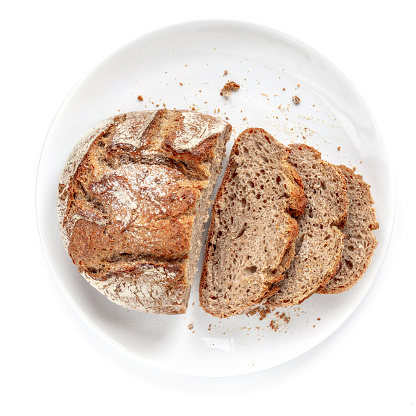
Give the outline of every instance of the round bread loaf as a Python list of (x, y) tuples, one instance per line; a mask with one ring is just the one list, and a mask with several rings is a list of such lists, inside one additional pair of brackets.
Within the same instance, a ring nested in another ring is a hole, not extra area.
[(74, 148), (67, 161), (60, 179), (58, 194), (58, 219), (64, 245), (78, 270), (90, 284), (112, 301), (130, 309), (151, 313), (176, 314), (185, 313), (200, 251), (203, 225), (206, 220), (210, 196), (220, 171), (226, 143), (231, 135), (231, 125), (218, 118), (196, 112), (163, 109), (154, 111), (131, 112), (106, 119), (87, 133)]

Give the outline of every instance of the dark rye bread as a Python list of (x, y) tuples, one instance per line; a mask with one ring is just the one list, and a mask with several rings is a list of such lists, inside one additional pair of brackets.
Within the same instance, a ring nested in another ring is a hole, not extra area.
[(220, 119), (191, 111), (164, 110), (133, 112), (109, 118), (90, 130), (72, 151), (60, 179), (58, 198), (58, 214), (61, 233), (66, 249), (80, 272), (90, 284), (111, 300), (127, 308), (150, 313), (179, 314), (186, 311), (190, 290), (200, 251), (203, 224), (207, 219), (209, 199), (220, 171), (226, 143), (230, 136), (231, 126)]
[(340, 267), (344, 236), (340, 229), (345, 223), (347, 216), (348, 204), (346, 180), (337, 167), (321, 159), (321, 153), (313, 148), (303, 144), (288, 145), (291, 150), (288, 160), (296, 169), (301, 177), (308, 202), (304, 213), (298, 218), (299, 232), (296, 242), (296, 254), (285, 274), (284, 279), (277, 285), (278, 289), (275, 294), (266, 301), (267, 305), (274, 308), (299, 304), (331, 279), (338, 271)]
[(348, 216), (343, 232), (345, 235), (341, 269), (328, 283), (317, 291), (317, 293), (331, 294), (340, 293), (349, 289), (353, 286), (361, 279), (369, 265), (373, 254), (378, 244), (376, 238), (373, 236), (372, 231), (378, 229), (379, 225), (376, 219), (376, 213), (373, 206), (374, 202), (370, 192), (370, 186), (364, 182), (362, 176), (357, 174), (351, 169), (340, 164), (339, 168), (347, 180), (347, 193), (349, 201)]
[(306, 203), (302, 182), (296, 171), (287, 161), (289, 149), (280, 143), (264, 130), (251, 128), (241, 133), (233, 145), (228, 166), (214, 203), (212, 214), (200, 284), (200, 303), (204, 310), (213, 316), (226, 317), (239, 313), (271, 296), (275, 286), (283, 277), (282, 273), (289, 265), (294, 253), (294, 242), (298, 233), (297, 221), (292, 217), (302, 214)]

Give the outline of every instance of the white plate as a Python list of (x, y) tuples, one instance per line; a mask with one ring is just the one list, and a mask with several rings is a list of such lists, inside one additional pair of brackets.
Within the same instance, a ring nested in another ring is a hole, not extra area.
[[(349, 317), (368, 291), (381, 265), (387, 249), (393, 223), (395, 199), (392, 175), (382, 141), (364, 103), (353, 87), (333, 65), (309, 47), (277, 31), (247, 23), (223, 21), (206, 21), (188, 23), (160, 30), (134, 41), (110, 56), (82, 79), (66, 99), (54, 120), (46, 139), (39, 167), (37, 189), (37, 209), (39, 229), (45, 253), (53, 273), (69, 301), (87, 323), (105, 339), (140, 361), (161, 368), (185, 374), (205, 376), (225, 376), (245, 374), (273, 367), (296, 357), (315, 346), (336, 330)], [(162, 108), (164, 103), (167, 108), (195, 108), (206, 113), (227, 117), (234, 128), (232, 139), (247, 126), (262, 127), (284, 143), (305, 142), (318, 148), (328, 161), (354, 166), (372, 186), (380, 229), (375, 232), (379, 244), (365, 277), (352, 290), (339, 295), (315, 295), (300, 305), (283, 311), (291, 318), (287, 324), (281, 319), (277, 332), (269, 326), (273, 316), (260, 320), (258, 316), (239, 316), (221, 320), (208, 315), (200, 308), (197, 296), (198, 275), (186, 316), (155, 316), (127, 310), (112, 303), (94, 289), (79, 275), (62, 245), (57, 227), (56, 196), (59, 175), (70, 151), (83, 134), (98, 122), (114, 114), (135, 110)], [(227, 79), (241, 84), (241, 89), (226, 99), (218, 94)], [(295, 94), (302, 102), (295, 106), (292, 100)], [(140, 94), (145, 98), (141, 103), (136, 97)]]

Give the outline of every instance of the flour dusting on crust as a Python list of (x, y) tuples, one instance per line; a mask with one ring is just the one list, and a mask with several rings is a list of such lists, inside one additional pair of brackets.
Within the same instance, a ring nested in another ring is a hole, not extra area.
[(176, 152), (184, 152), (189, 151), (195, 148), (207, 139), (215, 134), (223, 132), (228, 123), (220, 119), (212, 117), (208, 117), (199, 113), (192, 111), (183, 111), (183, 129), (178, 132), (172, 146)]
[(126, 115), (126, 119), (121, 123), (117, 124), (115, 133), (112, 139), (112, 145), (124, 144), (131, 145), (139, 149), (143, 146), (142, 140), (143, 134), (150, 124), (155, 117), (157, 111), (149, 110), (148, 111), (128, 113)]
[(76, 145), (73, 149), (68, 158), (60, 178), (58, 192), (58, 204), (57, 208), (58, 216), (58, 223), (65, 248), (68, 249), (69, 243), (69, 239), (68, 230), (65, 230), (63, 226), (64, 218), (66, 213), (68, 198), (68, 187), (73, 176), (77, 170), (92, 142), (110, 126), (114, 119), (114, 116), (101, 122), (87, 132)]
[(131, 270), (115, 274), (103, 281), (98, 281), (92, 278), (85, 272), (82, 274), (89, 283), (112, 301), (120, 305), (141, 312), (156, 313), (164, 305), (168, 305), (164, 313), (182, 313), (185, 311), (182, 303), (184, 295), (185, 287), (182, 285), (178, 287), (170, 287), (172, 282), (179, 279), (183, 273), (183, 269), (173, 268), (163, 265), (143, 263)]

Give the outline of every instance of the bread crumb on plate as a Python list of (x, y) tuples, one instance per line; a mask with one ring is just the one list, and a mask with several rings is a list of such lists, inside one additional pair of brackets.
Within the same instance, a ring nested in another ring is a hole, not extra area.
[(298, 105), (301, 101), (299, 97), (295, 96), (294, 97), (293, 95), (292, 100), (294, 103), (294, 104)]
[(233, 91), (237, 91), (240, 89), (240, 85), (233, 81), (228, 81), (223, 87), (220, 93), (220, 95), (225, 97), (229, 97)]

